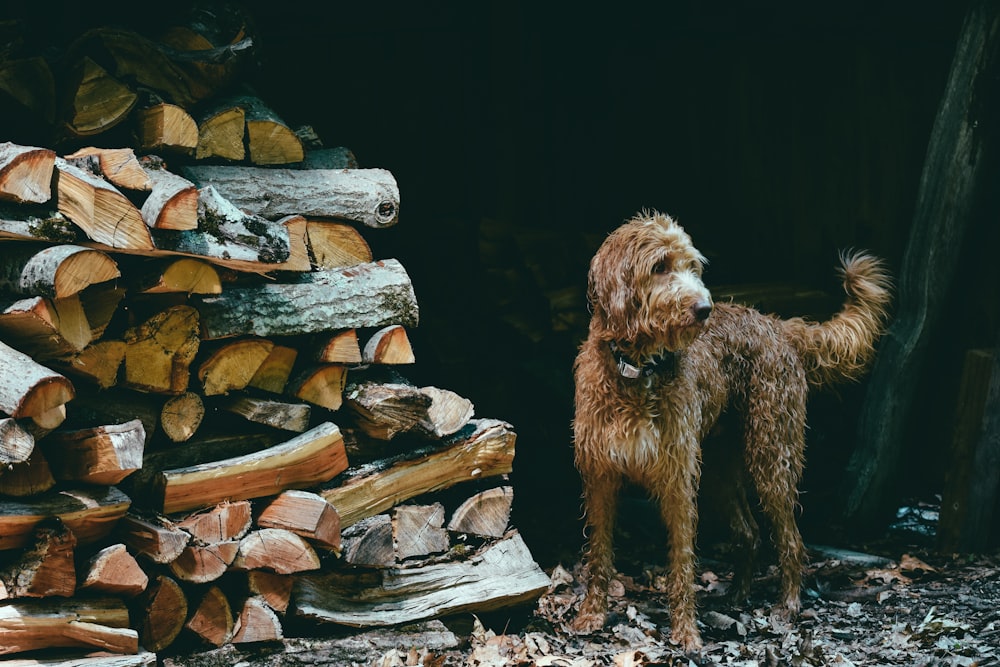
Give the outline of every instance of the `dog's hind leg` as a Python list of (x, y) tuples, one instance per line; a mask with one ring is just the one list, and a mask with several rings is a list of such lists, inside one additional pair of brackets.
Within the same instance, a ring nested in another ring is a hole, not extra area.
[(587, 591), (577, 616), (570, 626), (573, 631), (582, 634), (589, 634), (601, 629), (606, 621), (608, 585), (615, 572), (613, 550), (613, 530), (622, 478), (619, 473), (609, 470), (596, 471), (583, 469), (581, 473), (584, 493), (584, 507), (588, 538), (585, 559), (588, 575)]

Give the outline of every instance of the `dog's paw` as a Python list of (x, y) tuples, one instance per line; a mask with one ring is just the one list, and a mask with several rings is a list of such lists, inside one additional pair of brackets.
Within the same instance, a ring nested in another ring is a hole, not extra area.
[(572, 622), (568, 625), (568, 629), (574, 634), (581, 635), (586, 635), (595, 633), (603, 629), (606, 621), (606, 614), (603, 612), (591, 612), (581, 611)]
[(677, 645), (688, 654), (695, 653), (701, 650), (703, 646), (700, 634), (696, 628), (680, 626), (672, 628), (670, 638), (672, 643)]

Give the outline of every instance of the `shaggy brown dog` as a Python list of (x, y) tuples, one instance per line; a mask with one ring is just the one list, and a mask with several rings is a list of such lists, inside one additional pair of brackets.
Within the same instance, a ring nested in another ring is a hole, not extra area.
[[(842, 257), (843, 282), (848, 298), (840, 311), (825, 323), (811, 323), (799, 318), (783, 320), (734, 303), (714, 304), (700, 277), (705, 260), (679, 225), (666, 215), (642, 212), (610, 234), (592, 260), (589, 275), (589, 297), (593, 311), (588, 335), (575, 362), (575, 463), (582, 477), (589, 544), (585, 555), (589, 573), (588, 590), (572, 629), (583, 634), (600, 629), (605, 622), (608, 584), (614, 573), (612, 537), (618, 493), (625, 478), (642, 485), (658, 502), (668, 532), (670, 569), (667, 592), (671, 615), (671, 639), (687, 650), (700, 649), (701, 641), (695, 620), (695, 569), (696, 499), (701, 473), (700, 444), (724, 410), (731, 406), (741, 414), (744, 431), (743, 466), (753, 481), (765, 516), (771, 524), (781, 572), (783, 609), (791, 615), (798, 611), (804, 549), (794, 516), (802, 468), (808, 387), (860, 377), (874, 355), (874, 344), (884, 330), (891, 283), (879, 260), (862, 252)], [(734, 587), (746, 589), (750, 570), (744, 567)]]

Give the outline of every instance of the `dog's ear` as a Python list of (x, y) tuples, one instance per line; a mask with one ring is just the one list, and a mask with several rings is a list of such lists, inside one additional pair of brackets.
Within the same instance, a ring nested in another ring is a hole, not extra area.
[(592, 259), (588, 280), (588, 296), (594, 316), (606, 331), (610, 338), (627, 340), (634, 336), (634, 331), (630, 332), (632, 319), (638, 307), (637, 298), (633, 285), (635, 267), (628, 261), (623, 262), (611, 257), (614, 253), (600, 252)]

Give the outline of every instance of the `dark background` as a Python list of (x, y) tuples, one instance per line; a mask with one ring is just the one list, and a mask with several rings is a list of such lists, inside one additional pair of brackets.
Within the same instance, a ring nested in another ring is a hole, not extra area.
[[(802, 298), (765, 304), (785, 314), (822, 315), (841, 298), (834, 272), (838, 250), (869, 248), (897, 272), (905, 248), (927, 143), (966, 8), (966, 2), (709, 3), (691, 1), (611, 4), (494, 2), (243, 2), (259, 38), (258, 60), (249, 75), (258, 92), (292, 127), (309, 123), (327, 146), (349, 146), (363, 165), (392, 171), (401, 191), (400, 224), (390, 229), (364, 232), (377, 257), (397, 257), (411, 275), (421, 309), (421, 326), (411, 334), (418, 362), (408, 373), (415, 382), (452, 389), (474, 400), (477, 416), (507, 419), (517, 432), (515, 520), (542, 564), (576, 557), (581, 537), (579, 486), (571, 461), (572, 361), (586, 328), (586, 265), (603, 236), (641, 208), (656, 208), (679, 219), (711, 262), (704, 276), (710, 287), (764, 283), (818, 290), (830, 298)], [(995, 224), (970, 228), (945, 321), (934, 323), (933, 351), (911, 419), (899, 489), (900, 504), (940, 493), (952, 432), (959, 374), (965, 349), (993, 345), (996, 316)], [(802, 523), (807, 540), (829, 540), (842, 469), (855, 444), (858, 408), (867, 388), (864, 382), (812, 399)], [(54, 19), (48, 7), (18, 6), (70, 35), (113, 18), (149, 33), (188, 9), (185, 3), (148, 7), (63, 3)]]

